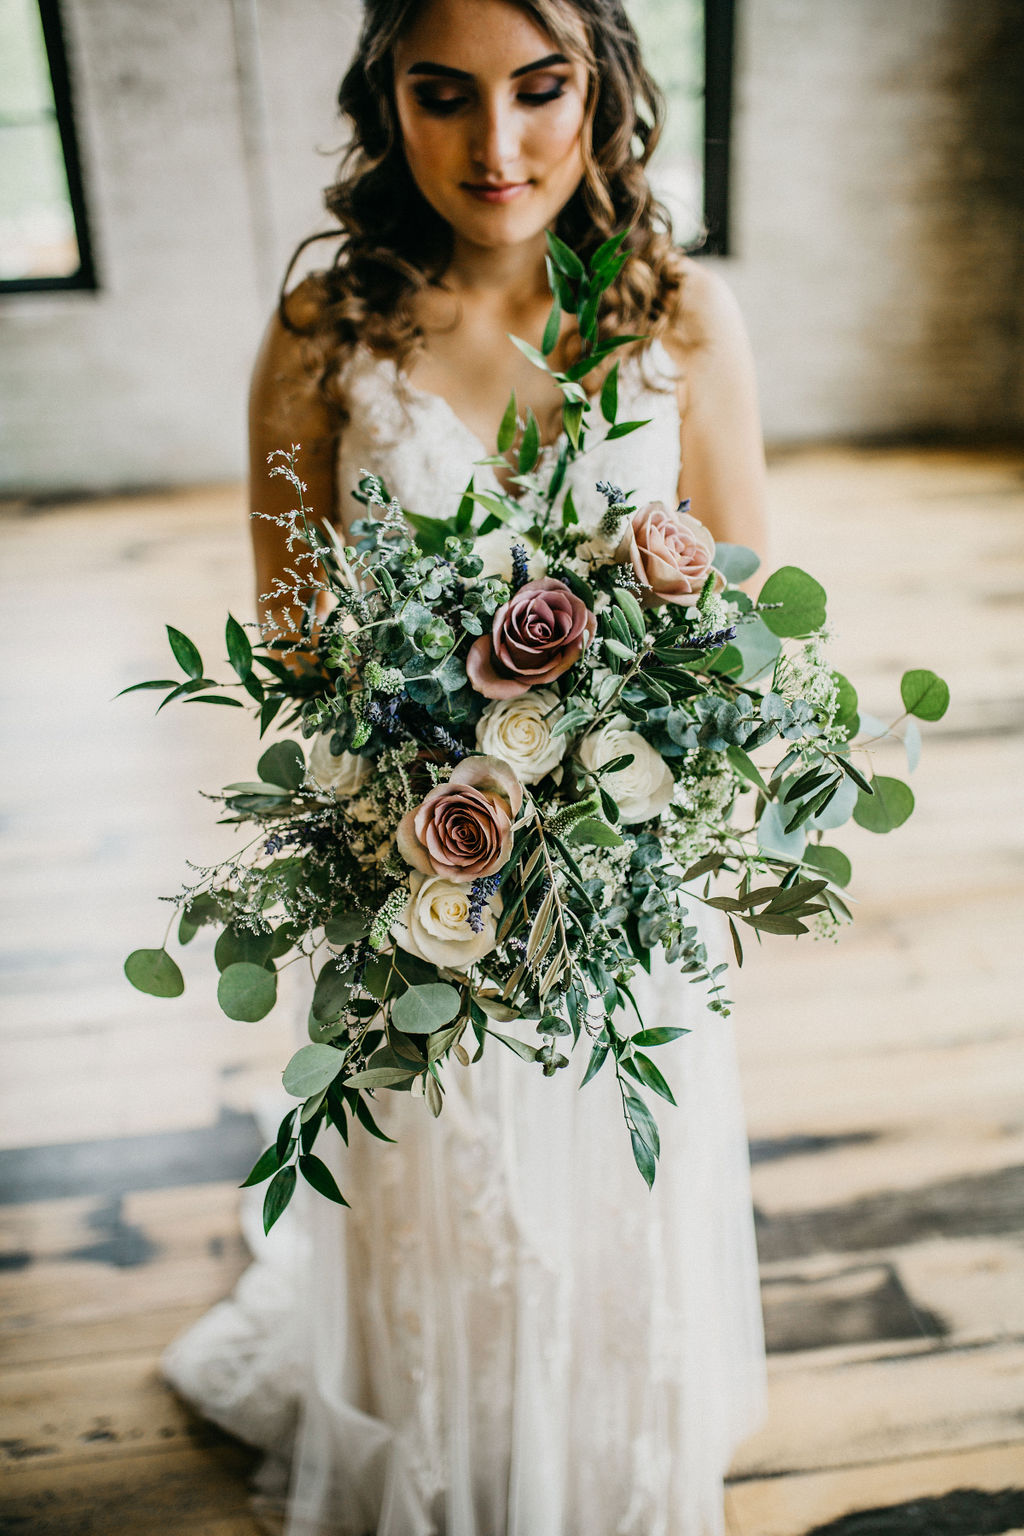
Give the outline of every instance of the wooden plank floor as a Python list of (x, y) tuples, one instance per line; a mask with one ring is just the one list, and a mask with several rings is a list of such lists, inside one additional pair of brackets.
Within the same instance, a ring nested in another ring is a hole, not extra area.
[[(927, 731), (914, 820), (888, 840), (843, 829), (856, 865), (857, 925), (837, 943), (766, 943), (733, 986), (752, 1149), (770, 1365), (769, 1415), (734, 1464), (726, 1501), (729, 1536), (968, 1536), (1024, 1530), (1024, 1049), (1019, 958), (1024, 927), (1024, 454), (837, 450), (797, 452), (772, 463), (776, 563), (801, 563), (829, 586), (837, 663), (859, 681), (864, 706), (881, 715), (893, 704), (901, 665), (935, 666), (954, 688), (949, 717)], [(251, 614), (241, 493), (231, 487), (51, 508), (2, 508), (4, 772), (0, 776), (0, 956), (4, 981), (0, 1137), (0, 1301), (4, 1365), (0, 1531), (65, 1536), (250, 1536), (260, 1528), (247, 1503), (253, 1456), (182, 1409), (157, 1375), (161, 1348), (231, 1287), (244, 1264), (235, 1187), (258, 1141), (250, 1110), (280, 1071), (285, 1025), (233, 1025), (217, 1013), (204, 955), (187, 961), (187, 997), (171, 1006), (133, 994), (119, 975), (128, 948), (159, 943), (165, 922), (155, 898), (178, 888), (184, 854), (209, 863), (231, 844), (194, 790), (251, 774), (249, 732), (231, 711), (185, 710), (155, 723), (145, 698), (110, 702), (119, 687), (166, 670), (162, 621), (175, 622), (220, 660), (223, 610)]]

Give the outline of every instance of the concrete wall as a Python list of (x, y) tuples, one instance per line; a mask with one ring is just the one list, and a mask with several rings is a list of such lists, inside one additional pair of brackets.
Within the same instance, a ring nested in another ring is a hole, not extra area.
[(1024, 425), (1024, 6), (1014, 0), (739, 0), (733, 202), (735, 255), (722, 263), (748, 318), (760, 369), (766, 427), (774, 440), (915, 433), (1014, 433)]
[(18, 490), (89, 489), (220, 479), (240, 474), (243, 465), (245, 396), (252, 358), (288, 256), (300, 236), (319, 226), (320, 186), (331, 179), (331, 170), (340, 138), (333, 107), (337, 84), (354, 44), (357, 10), (339, 0), (254, 0), (63, 0), (101, 287), (97, 294), (0, 295), (0, 484)]
[[(1024, 197), (1024, 10), (1018, 0), (739, 0), (733, 195), (734, 254), (719, 263), (741, 298), (758, 358), (767, 434), (774, 441), (919, 433), (1013, 433), (1024, 427), (1024, 263), (1020, 235)], [(251, 356), (293, 241), (319, 224), (319, 196), (340, 148), (332, 101), (359, 19), (353, 0), (64, 0), (101, 279), (99, 294), (0, 298), (0, 483), (11, 490), (73, 490), (221, 478), (241, 472), (245, 393)]]

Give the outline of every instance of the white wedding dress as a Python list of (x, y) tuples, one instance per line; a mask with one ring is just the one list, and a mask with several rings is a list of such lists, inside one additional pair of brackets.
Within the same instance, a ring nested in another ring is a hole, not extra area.
[[(655, 1054), (679, 1101), (676, 1109), (651, 1095), (661, 1129), (663, 1151), (651, 1193), (634, 1165), (611, 1067), (579, 1090), (589, 1051), (584, 1045), (551, 1080), (492, 1040), (476, 1066), (447, 1066), (445, 1108), (436, 1122), (419, 1096), (382, 1092), (378, 1120), (398, 1142), (390, 1147), (355, 1129), (347, 1150), (333, 1131), (322, 1133), (317, 1149), (331, 1164), (352, 1208), (346, 1211), (303, 1189), (267, 1240), (258, 1224), (263, 1187), (248, 1193), (242, 1215), (255, 1259), (234, 1293), (173, 1344), (165, 1357), (166, 1378), (205, 1415), (268, 1452), (264, 1491), (279, 1477), (286, 1536), (716, 1536), (723, 1530), (722, 1478), (737, 1444), (757, 1424), (763, 1393), (763, 1344), (745, 1134), (730, 1025), (705, 1009), (701, 989), (657, 963), (651, 980), (639, 977), (638, 1001), (647, 1026), (685, 1024), (692, 1032)], [(371, 468), (412, 511), (448, 516), (484, 446), (440, 398), (399, 383), (393, 364), (359, 351), (346, 368), (350, 412), (339, 467), (342, 496)], [(657, 343), (621, 367), (620, 419), (651, 418), (650, 425), (614, 444), (599, 444), (569, 470), (581, 519), (598, 519), (606, 503), (593, 484), (603, 478), (674, 505), (679, 466), (679, 416), (666, 353)], [(711, 950), (720, 951), (719, 932), (693, 904)], [(476, 470), (478, 489), (494, 485), (491, 469)]]

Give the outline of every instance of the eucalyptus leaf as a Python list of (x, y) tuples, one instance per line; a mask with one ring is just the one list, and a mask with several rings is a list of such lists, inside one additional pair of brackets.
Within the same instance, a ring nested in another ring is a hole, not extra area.
[(908, 713), (926, 721), (936, 721), (945, 714), (949, 704), (950, 695), (948, 685), (932, 671), (925, 669), (905, 671), (901, 680), (900, 690), (903, 703)]
[(802, 828), (786, 833), (785, 822), (789, 814), (782, 811), (778, 804), (773, 801), (766, 806), (759, 823), (757, 836), (758, 844), (764, 850), (795, 861), (801, 859), (806, 841), (805, 833)]
[(180, 996), (184, 990), (184, 979), (179, 967), (165, 949), (140, 949), (130, 953), (123, 966), (128, 980), (138, 990), (152, 996), (170, 998)]
[(228, 965), (221, 975), (217, 991), (218, 1003), (228, 1018), (245, 1022), (255, 1022), (266, 1016), (274, 1007), (277, 996), (277, 977), (275, 972), (248, 961)]
[(714, 568), (720, 572), (729, 587), (738, 586), (757, 572), (761, 562), (755, 552), (745, 546), (727, 543), (716, 543), (713, 561)]
[(403, 1033), (416, 1034), (429, 1034), (449, 1023), (459, 1011), (462, 997), (456, 988), (447, 984), (434, 982), (426, 985), (411, 986), (395, 1000), (392, 1008), (391, 1021), (395, 1028)]
[(849, 859), (841, 850), (825, 845), (812, 845), (807, 847), (803, 856), (804, 862), (826, 875), (830, 881), (843, 887), (848, 884), (852, 874), (852, 867)]
[(773, 573), (766, 581), (759, 596), (759, 604), (781, 604), (780, 608), (772, 608), (759, 614), (763, 621), (774, 634), (783, 637), (803, 637), (821, 628), (826, 621), (826, 595), (823, 587), (812, 577), (797, 567), (785, 566)]
[(388, 1087), (395, 1087), (401, 1084), (409, 1084), (419, 1073), (411, 1065), (407, 1068), (391, 1067), (372, 1067), (355, 1073), (345, 1079), (345, 1086), (370, 1089)]
[(272, 745), (260, 758), (258, 764), (258, 772), (262, 781), (267, 784), (279, 784), (290, 790), (295, 790), (301, 785), (305, 772), (305, 762), (301, 748), (296, 741), (283, 740)]
[(344, 1058), (342, 1052), (327, 1044), (310, 1043), (301, 1047), (291, 1058), (284, 1071), (282, 1078), (284, 1089), (291, 1095), (303, 1100), (324, 1090), (331, 1084), (341, 1071)]
[(873, 781), (874, 793), (870, 795), (860, 792), (853, 813), (855, 821), (866, 830), (880, 834), (889, 832), (903, 824), (913, 812), (915, 802), (912, 790), (902, 781), (886, 776), (876, 776)]

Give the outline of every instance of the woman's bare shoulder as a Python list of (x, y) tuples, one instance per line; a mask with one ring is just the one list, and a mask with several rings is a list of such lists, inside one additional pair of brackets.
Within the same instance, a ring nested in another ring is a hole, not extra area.
[(314, 428), (318, 434), (327, 429), (333, 412), (323, 389), (323, 380), (329, 360), (330, 346), (322, 326), (325, 301), (322, 285), (311, 276), (286, 295), (271, 316), (264, 332), (252, 373), (250, 403), (254, 418), (272, 419), (281, 426), (292, 420), (297, 427)]
[(686, 256), (682, 258), (682, 280), (676, 305), (663, 339), (667, 351), (681, 367), (689, 368), (704, 354), (737, 349), (745, 353), (747, 346), (746, 331), (738, 303), (732, 290), (720, 273), (703, 261)]

